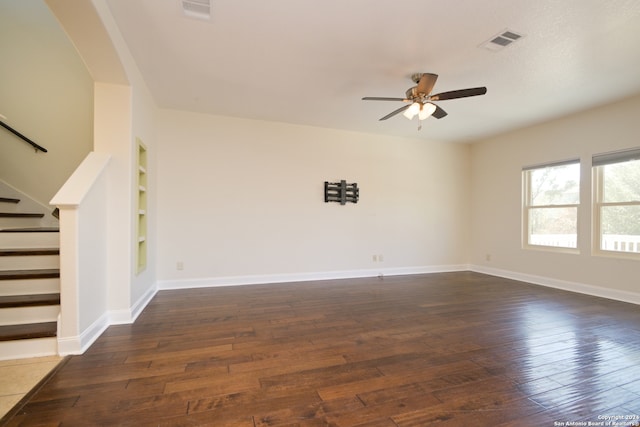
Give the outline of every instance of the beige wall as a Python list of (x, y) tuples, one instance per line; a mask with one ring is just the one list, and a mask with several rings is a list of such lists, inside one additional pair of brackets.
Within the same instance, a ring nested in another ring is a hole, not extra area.
[[(260, 280), (386, 273), (393, 273), (457, 267), (466, 263), (469, 228), (469, 146), (379, 136), (326, 129), (162, 110), (158, 122), (157, 160), (158, 224), (158, 280), (163, 281), (240, 277), (249, 278), (259, 276)], [(357, 182), (360, 189), (360, 201), (356, 204), (323, 203), (323, 181), (338, 181)], [(373, 254), (383, 256), (383, 262), (373, 262)], [(184, 270), (176, 270), (178, 261), (184, 262)]]
[[(155, 164), (156, 106), (119, 31), (108, 6), (104, 0), (92, 0), (90, 5), (84, 0), (87, 11), (98, 15), (107, 37), (101, 31), (91, 36), (99, 41), (108, 41), (107, 45), (97, 44), (99, 49), (108, 49), (119, 62), (111, 65), (112, 71), (103, 76), (111, 82), (96, 82), (96, 103), (95, 150), (113, 155), (109, 170), (111, 186), (109, 193), (109, 254), (108, 258), (110, 275), (109, 296), (109, 306), (112, 320), (117, 323), (126, 322), (137, 315), (154, 291), (156, 281), (155, 220), (156, 216), (155, 199)], [(135, 249), (137, 245), (136, 225), (137, 215), (137, 138), (141, 139), (148, 149), (148, 217), (147, 233), (148, 245), (146, 270), (138, 273)], [(75, 17), (74, 6), (65, 1), (48, 1), (60, 7), (57, 12), (66, 16)], [(91, 68), (96, 75), (103, 70), (101, 60), (91, 52), (92, 45), (86, 45), (87, 54), (93, 58)], [(118, 69), (122, 72), (128, 82), (127, 86), (117, 82), (122, 78)], [(81, 30), (76, 37), (83, 37)]]
[[(128, 323), (137, 315), (155, 291), (155, 230), (154, 160), (155, 116), (156, 106), (118, 29), (105, 0), (46, 0), (51, 10), (64, 27), (82, 56), (95, 81), (92, 85), (94, 103), (93, 140), (95, 153), (109, 154), (110, 160), (105, 171), (108, 182), (106, 198), (106, 240), (101, 237), (105, 230), (95, 230), (96, 244), (104, 244), (106, 256), (99, 260), (108, 272), (104, 291), (108, 299), (106, 305), (109, 314), (95, 312), (105, 309), (94, 304), (80, 304), (83, 310), (102, 319), (108, 318), (110, 323)], [(138, 191), (136, 181), (137, 173), (135, 140), (141, 138), (149, 150), (148, 174), (151, 185), (148, 194), (148, 205), (149, 209), (147, 235), (149, 242), (147, 269), (137, 274), (135, 249), (137, 245), (135, 222), (138, 216), (136, 202)]]
[(0, 113), (7, 117), (6, 123), (47, 149), (48, 153), (35, 152), (33, 148), (5, 130), (0, 128), (0, 179), (6, 182), (41, 203), (45, 206), (92, 148), (93, 118), (93, 82), (75, 49), (45, 4), (40, 0), (21, 1), (9, 0), (0, 0), (0, 51), (2, 55), (0, 70)]
[[(608, 295), (624, 297), (626, 292), (640, 294), (638, 277), (640, 261), (591, 255), (591, 158), (593, 154), (640, 146), (640, 96), (623, 101), (472, 144), (472, 188), (471, 195), (472, 225), (470, 263), (484, 271), (520, 275), (524, 279)], [(568, 254), (522, 248), (521, 237), (522, 186), (521, 181), (521, 170), (523, 166), (572, 158), (581, 158), (581, 206), (579, 214), (579, 254)]]

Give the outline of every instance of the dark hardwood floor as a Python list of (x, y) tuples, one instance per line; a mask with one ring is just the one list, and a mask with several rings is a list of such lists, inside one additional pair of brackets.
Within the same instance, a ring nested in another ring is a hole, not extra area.
[(564, 292), (471, 272), (409, 276), (168, 291), (160, 291), (133, 325), (110, 327), (83, 356), (72, 356), (5, 424), (9, 426), (236, 426), (245, 427), (290, 426), (553, 426), (601, 422), (605, 425), (638, 425), (640, 410), (640, 306)]

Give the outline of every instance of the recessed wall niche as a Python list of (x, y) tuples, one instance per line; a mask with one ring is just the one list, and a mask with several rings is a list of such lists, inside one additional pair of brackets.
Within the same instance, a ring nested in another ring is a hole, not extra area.
[(136, 224), (136, 272), (140, 273), (146, 268), (147, 258), (147, 219), (148, 195), (147, 187), (148, 183), (147, 174), (147, 148), (139, 138), (136, 138), (137, 170), (137, 189)]

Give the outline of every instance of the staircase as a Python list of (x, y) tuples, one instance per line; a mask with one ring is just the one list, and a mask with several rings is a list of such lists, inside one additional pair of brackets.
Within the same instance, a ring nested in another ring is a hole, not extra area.
[(0, 360), (49, 355), (57, 354), (57, 321), (60, 309), (59, 232), (58, 227), (42, 227), (43, 213), (25, 212), (21, 211), (20, 200), (15, 198), (0, 197)]

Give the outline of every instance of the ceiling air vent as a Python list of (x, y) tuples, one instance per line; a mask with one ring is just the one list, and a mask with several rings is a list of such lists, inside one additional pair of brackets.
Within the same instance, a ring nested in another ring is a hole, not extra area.
[(498, 51), (503, 49), (523, 37), (523, 35), (510, 30), (507, 30), (495, 35), (490, 39), (479, 46), (491, 51)]
[(182, 0), (182, 5), (183, 11), (186, 16), (206, 20), (210, 20), (210, 0)]

